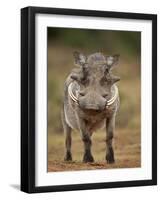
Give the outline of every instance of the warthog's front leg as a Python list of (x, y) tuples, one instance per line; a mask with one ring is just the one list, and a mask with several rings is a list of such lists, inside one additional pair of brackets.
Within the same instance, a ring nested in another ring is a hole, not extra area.
[(66, 153), (64, 160), (67, 161), (72, 161), (71, 145), (72, 141), (71, 134), (71, 129), (67, 124), (68, 128), (67, 126), (65, 130), (66, 138), (65, 139)]
[(84, 133), (86, 134), (83, 134), (82, 138), (84, 145), (84, 151), (83, 162), (86, 162), (84, 163), (89, 162), (94, 162), (94, 159), (91, 152), (91, 148), (92, 142), (90, 137), (88, 133)]
[(115, 123), (115, 116), (114, 114), (111, 118), (107, 118), (106, 121), (106, 159), (107, 163), (114, 163), (115, 161), (114, 157), (114, 153), (112, 143), (114, 133)]
[(94, 162), (94, 159), (91, 152), (92, 141), (91, 140), (91, 135), (84, 125), (84, 122), (81, 122), (81, 126), (80, 130), (82, 138), (82, 140), (84, 144), (84, 151), (83, 162), (87, 163), (88, 162)]
[(66, 122), (64, 117), (64, 113), (62, 113), (62, 117), (63, 127), (65, 135), (65, 141), (66, 153), (64, 159), (66, 161), (70, 161), (72, 160), (71, 147), (72, 140), (71, 135), (71, 129)]

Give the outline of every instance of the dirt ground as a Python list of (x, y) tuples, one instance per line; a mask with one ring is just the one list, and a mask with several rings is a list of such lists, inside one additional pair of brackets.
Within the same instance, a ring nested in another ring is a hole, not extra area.
[(92, 139), (93, 144), (92, 145), (92, 151), (95, 162), (93, 163), (82, 163), (83, 153), (83, 145), (80, 136), (78, 132), (73, 132), (72, 150), (73, 160), (72, 162), (66, 162), (63, 160), (65, 151), (64, 144), (64, 134), (48, 134), (48, 172), (64, 171), (81, 170), (103, 169), (118, 168), (135, 168), (141, 166), (141, 158), (140, 135), (140, 130), (129, 130), (123, 129), (125, 130), (116, 130), (114, 140), (115, 164), (107, 164), (105, 161), (105, 132), (97, 132), (93, 134)]

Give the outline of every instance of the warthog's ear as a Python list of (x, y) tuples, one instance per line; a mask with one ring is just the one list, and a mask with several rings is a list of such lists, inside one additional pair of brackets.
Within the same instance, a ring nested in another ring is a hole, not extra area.
[(86, 63), (86, 56), (81, 53), (80, 53), (76, 51), (73, 53), (74, 59), (75, 63), (74, 61), (75, 65), (80, 66), (81, 66)]
[(115, 65), (118, 63), (120, 55), (118, 54), (111, 56), (106, 56), (106, 60), (108, 68), (109, 69), (110, 69)]

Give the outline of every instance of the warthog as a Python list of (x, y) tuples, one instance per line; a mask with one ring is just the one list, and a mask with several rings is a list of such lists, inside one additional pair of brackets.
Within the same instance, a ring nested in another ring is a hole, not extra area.
[(71, 130), (76, 129), (80, 131), (81, 137), (84, 144), (84, 151), (83, 162), (95, 162), (91, 152), (91, 146), (92, 144), (91, 139), (92, 133), (98, 129), (104, 127), (106, 124), (106, 156), (105, 156), (107, 163), (114, 163), (114, 153), (112, 144), (113, 134), (114, 136), (115, 120), (116, 114), (119, 107), (119, 98), (118, 89), (115, 83), (121, 79), (116, 76), (112, 75), (111, 70), (118, 61), (120, 55), (105, 56), (101, 53), (96, 53), (86, 56), (78, 52), (74, 52), (74, 58), (76, 67), (70, 74), (65, 81), (64, 98), (62, 117), (63, 126), (66, 138), (65, 137), (66, 152), (64, 160), (68, 161), (72, 160), (71, 147)]

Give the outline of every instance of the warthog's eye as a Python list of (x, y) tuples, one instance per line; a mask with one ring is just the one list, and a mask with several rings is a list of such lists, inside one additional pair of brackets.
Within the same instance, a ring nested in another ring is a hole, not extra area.
[(85, 92), (81, 91), (79, 93), (80, 96), (85, 96)]
[(89, 82), (89, 79), (86, 77), (82, 77), (80, 81), (81, 84), (85, 86), (87, 86)]
[(101, 78), (100, 83), (102, 85), (107, 85), (112, 84), (112, 79), (106, 76), (105, 76)]
[(72, 77), (70, 78), (76, 81), (80, 80), (79, 79), (79, 76), (77, 74), (73, 74), (69, 77)]
[(100, 81), (100, 84), (103, 85), (107, 82), (107, 78), (106, 77), (102, 77)]
[(106, 93), (102, 94), (103, 99), (104, 98), (107, 98), (109, 96), (107, 95), (109, 94)]

